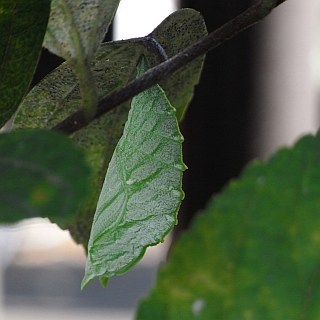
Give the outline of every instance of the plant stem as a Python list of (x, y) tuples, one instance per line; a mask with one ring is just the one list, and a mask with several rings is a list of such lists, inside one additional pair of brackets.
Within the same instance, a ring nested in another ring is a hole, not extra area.
[[(97, 118), (124, 102), (134, 97), (134, 96), (151, 87), (167, 77), (196, 58), (215, 48), (249, 27), (259, 22), (267, 16), (276, 7), (287, 0), (263, 0), (254, 5), (235, 18), (214, 31), (207, 36), (170, 59), (151, 69), (139, 77), (133, 80), (124, 86), (114, 91), (104, 98), (99, 101), (95, 118)], [(87, 125), (83, 111), (81, 108), (51, 129), (67, 134), (71, 134)]]
[(88, 125), (95, 116), (97, 110), (97, 106), (98, 102), (96, 86), (90, 66), (86, 66), (86, 64), (83, 64), (81, 70), (77, 69), (77, 78), (79, 82), (81, 98), (82, 108), (83, 115), (83, 119)]
[[(70, 35), (73, 44), (77, 53), (76, 58), (66, 52), (61, 55), (72, 68), (77, 77), (79, 83), (81, 98), (81, 112), (83, 113), (83, 117), (82, 121), (86, 121), (85, 122), (84, 126), (90, 123), (90, 122), (95, 116), (98, 102), (96, 86), (91, 69), (90, 63), (87, 62), (92, 60), (90, 55), (86, 55), (82, 46), (80, 36), (78, 32), (74, 26), (70, 30)], [(73, 15), (70, 7), (68, 3), (63, 0), (60, 4), (64, 13), (67, 17), (69, 21), (73, 21)]]

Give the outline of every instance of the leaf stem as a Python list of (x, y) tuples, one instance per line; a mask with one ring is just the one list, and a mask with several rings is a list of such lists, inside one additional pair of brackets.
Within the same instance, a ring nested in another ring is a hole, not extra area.
[(83, 117), (87, 125), (94, 118), (97, 110), (98, 98), (97, 91), (95, 83), (91, 69), (86, 63), (84, 63), (77, 67), (79, 68), (74, 68), (79, 82), (82, 106)]
[[(155, 67), (149, 70), (141, 76), (130, 82), (124, 86), (114, 91), (99, 101), (95, 118), (97, 118), (124, 102), (132, 98), (141, 92), (153, 86), (193, 60), (202, 55), (215, 48), (244, 30), (264, 19), (276, 7), (287, 0), (262, 0), (257, 4), (255, 4), (238, 16), (212, 32), (207, 36), (178, 54)], [(81, 108), (51, 129), (67, 134), (70, 134), (82, 128), (88, 124), (82, 120), (86, 118)]]
[[(90, 65), (92, 59), (92, 55), (86, 55), (78, 32), (73, 25), (70, 30), (70, 36), (76, 52), (76, 56), (74, 57), (66, 52), (62, 57), (66, 59), (66, 61), (72, 68), (76, 75), (79, 82), (81, 98), (81, 106), (84, 118), (82, 119), (87, 125), (94, 118), (96, 111), (98, 100), (96, 87)], [(74, 18), (69, 5), (67, 1), (61, 1), (61, 5), (62, 9), (67, 17), (69, 21), (73, 21)]]

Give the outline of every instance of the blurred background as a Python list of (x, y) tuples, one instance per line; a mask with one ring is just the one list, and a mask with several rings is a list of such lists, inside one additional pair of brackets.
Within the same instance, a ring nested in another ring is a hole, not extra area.
[[(84, 273), (85, 257), (83, 249), (72, 241), (67, 231), (63, 231), (47, 221), (40, 219), (29, 220), (14, 228), (0, 228), (0, 319), (69, 319), (112, 320), (133, 319), (135, 306), (142, 296), (146, 295), (154, 282), (158, 266), (165, 262), (171, 239), (177, 238), (189, 225), (196, 212), (204, 208), (209, 198), (220, 190), (229, 180), (237, 177), (245, 165), (255, 158), (265, 160), (280, 146), (290, 146), (303, 134), (316, 132), (319, 126), (319, 64), (320, 60), (319, 41), (320, 0), (288, 0), (262, 22), (237, 36), (208, 54), (200, 84), (195, 88), (195, 95), (181, 127), (185, 139), (184, 148), (184, 159), (189, 168), (184, 174), (184, 189), (186, 196), (179, 214), (179, 225), (163, 244), (148, 250), (146, 256), (134, 268), (124, 275), (111, 279), (106, 289), (102, 288), (98, 281), (91, 283), (84, 291), (80, 291), (80, 284)], [(191, 7), (203, 13), (209, 32), (213, 30), (242, 12), (256, 1), (242, 0), (122, 0), (115, 21), (105, 40), (124, 39), (148, 34), (170, 13), (180, 7)], [(51, 70), (61, 63), (60, 59), (44, 50), (32, 84), (37, 83)]]

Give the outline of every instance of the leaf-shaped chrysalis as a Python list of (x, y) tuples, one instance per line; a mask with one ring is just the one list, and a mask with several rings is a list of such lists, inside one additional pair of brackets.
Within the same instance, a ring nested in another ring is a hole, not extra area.
[[(88, 257), (85, 275), (81, 287), (85, 287), (94, 277), (100, 277), (102, 284), (106, 285), (108, 278), (123, 273), (133, 266), (143, 255), (147, 247), (160, 243), (176, 223), (176, 215), (184, 195), (181, 187), (182, 173), (186, 168), (182, 160), (182, 144), (183, 138), (180, 132), (174, 110), (162, 89), (157, 85), (136, 96), (133, 100), (123, 135), (117, 145), (109, 165), (106, 177), (98, 203), (92, 227), (88, 248)], [(137, 68), (139, 75), (147, 70), (149, 65), (146, 59), (143, 55)]]

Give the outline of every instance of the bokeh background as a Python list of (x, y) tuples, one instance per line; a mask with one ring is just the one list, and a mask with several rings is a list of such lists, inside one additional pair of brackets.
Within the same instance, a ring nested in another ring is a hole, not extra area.
[[(68, 233), (45, 220), (37, 219), (26, 221), (14, 228), (2, 227), (0, 231), (0, 319), (19, 320), (58, 319), (123, 320), (133, 319), (135, 308), (140, 298), (147, 294), (155, 280), (157, 268), (165, 262), (171, 241), (177, 238), (189, 225), (196, 213), (203, 208), (212, 195), (218, 193), (229, 180), (237, 177), (245, 165), (255, 158), (265, 160), (280, 146), (289, 146), (303, 134), (316, 132), (319, 126), (319, 64), (320, 60), (319, 41), (320, 0), (288, 0), (261, 23), (240, 34), (208, 54), (200, 84), (195, 88), (195, 95), (181, 127), (185, 139), (184, 148), (184, 159), (189, 168), (184, 174), (184, 189), (186, 196), (179, 214), (179, 225), (163, 244), (148, 250), (146, 256), (134, 268), (124, 275), (111, 279), (106, 289), (102, 288), (98, 281), (94, 281), (84, 291), (80, 291), (80, 283), (84, 272), (85, 258), (83, 249), (72, 241)], [(122, 0), (117, 16), (105, 40), (129, 38), (148, 34), (170, 13), (180, 7), (191, 7), (203, 13), (209, 31), (213, 30), (242, 12), (256, 1), (245, 0)], [(44, 50), (32, 85), (40, 81), (47, 73), (61, 63), (61, 59), (50, 54)]]

